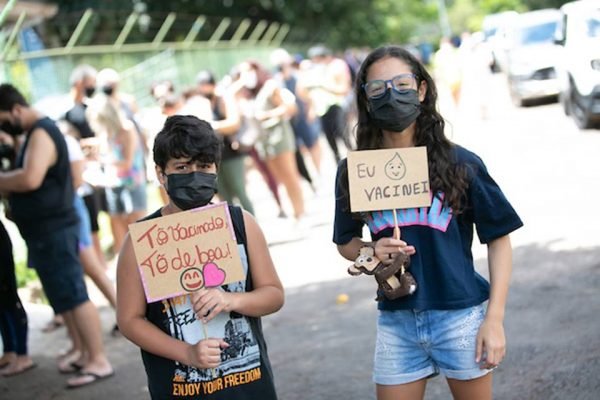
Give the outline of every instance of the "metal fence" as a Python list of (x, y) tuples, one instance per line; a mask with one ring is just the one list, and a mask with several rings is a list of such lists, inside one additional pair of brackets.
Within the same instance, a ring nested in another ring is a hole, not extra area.
[(196, 16), (191, 21), (189, 15), (180, 16), (173, 12), (169, 13), (155, 29), (152, 37), (144, 41), (130, 35), (143, 16), (134, 11), (123, 19), (116, 35), (110, 43), (84, 44), (84, 39), (96, 35), (99, 25), (92, 22), (99, 12), (89, 9), (84, 12), (70, 29), (70, 37), (59, 46), (49, 47), (43, 34), (34, 26), (26, 26), (27, 17), (23, 12), (10, 30), (4, 30), (0, 40), (0, 80), (11, 82), (20, 88), (33, 103), (43, 98), (69, 92), (69, 76), (74, 67), (83, 63), (99, 68), (110, 67), (120, 72), (122, 88), (135, 95), (142, 107), (151, 101), (149, 94), (150, 85), (157, 80), (169, 79), (181, 88), (193, 84), (196, 73), (201, 69), (210, 69), (218, 76), (222, 76), (234, 65), (248, 58), (266, 62), (271, 51), (280, 46), (290, 31), (289, 25), (260, 20), (238, 19)]

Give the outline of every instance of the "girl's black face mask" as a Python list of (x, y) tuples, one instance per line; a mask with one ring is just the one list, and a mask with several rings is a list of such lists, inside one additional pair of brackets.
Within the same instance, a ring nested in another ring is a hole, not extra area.
[(166, 190), (170, 198), (179, 209), (183, 210), (187, 210), (204, 206), (208, 204), (217, 191), (217, 175), (213, 173), (206, 173), (197, 171), (184, 174), (177, 174), (175, 173), (167, 175)]
[(404, 131), (410, 124), (414, 122), (421, 113), (421, 109), (417, 91), (413, 89), (408, 89), (400, 91), (391, 88), (387, 88), (385, 94), (378, 98), (368, 99), (370, 121), (377, 127), (385, 131), (400, 132)]

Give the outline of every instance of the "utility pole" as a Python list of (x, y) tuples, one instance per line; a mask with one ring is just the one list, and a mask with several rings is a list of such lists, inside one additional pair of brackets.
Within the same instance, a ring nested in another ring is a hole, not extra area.
[(446, 7), (445, 0), (438, 0), (438, 12), (439, 22), (443, 37), (444, 36), (450, 38), (452, 33)]

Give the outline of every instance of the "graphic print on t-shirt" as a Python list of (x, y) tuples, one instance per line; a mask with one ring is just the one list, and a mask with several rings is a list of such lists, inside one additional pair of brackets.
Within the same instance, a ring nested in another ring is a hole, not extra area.
[[(206, 337), (221, 338), (230, 345), (221, 352), (221, 364), (215, 369), (201, 369), (181, 364), (177, 364), (173, 378), (173, 396), (184, 396), (208, 394), (234, 386), (251, 382), (261, 378), (259, 346), (252, 332), (251, 327), (247, 318), (236, 313), (228, 313), (222, 312), (203, 327), (202, 322), (196, 319), (192, 307), (190, 294), (163, 301), (163, 311), (166, 315), (167, 328), (171, 336), (191, 344), (195, 344)], [(222, 286), (221, 289), (230, 292), (243, 292), (245, 288), (245, 282), (241, 281)], [(243, 267), (246, 275), (248, 270), (247, 256), (243, 245), (238, 245)]]
[[(419, 225), (426, 226), (445, 232), (452, 218), (452, 211), (450, 207), (443, 207), (444, 194), (438, 194), (432, 198), (431, 206), (427, 207), (403, 209), (398, 209), (397, 214), (398, 226), (402, 227), (405, 226)], [(395, 228), (392, 210), (384, 210), (386, 211), (371, 212), (368, 214), (367, 221), (370, 231), (375, 234), (387, 228)]]

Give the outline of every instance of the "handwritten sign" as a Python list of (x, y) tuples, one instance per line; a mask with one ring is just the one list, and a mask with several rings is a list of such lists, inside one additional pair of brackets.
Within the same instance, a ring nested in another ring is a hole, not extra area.
[(198, 290), (204, 287), (215, 287), (245, 279), (227, 203), (220, 203), (205, 207), (178, 213), (130, 225), (129, 229), (145, 292), (147, 301), (152, 302), (181, 295)]
[(411, 148), (355, 151), (348, 153), (348, 170), (351, 208), (353, 212), (393, 209), (426, 207), (431, 204), (426, 147), (413, 147)]

